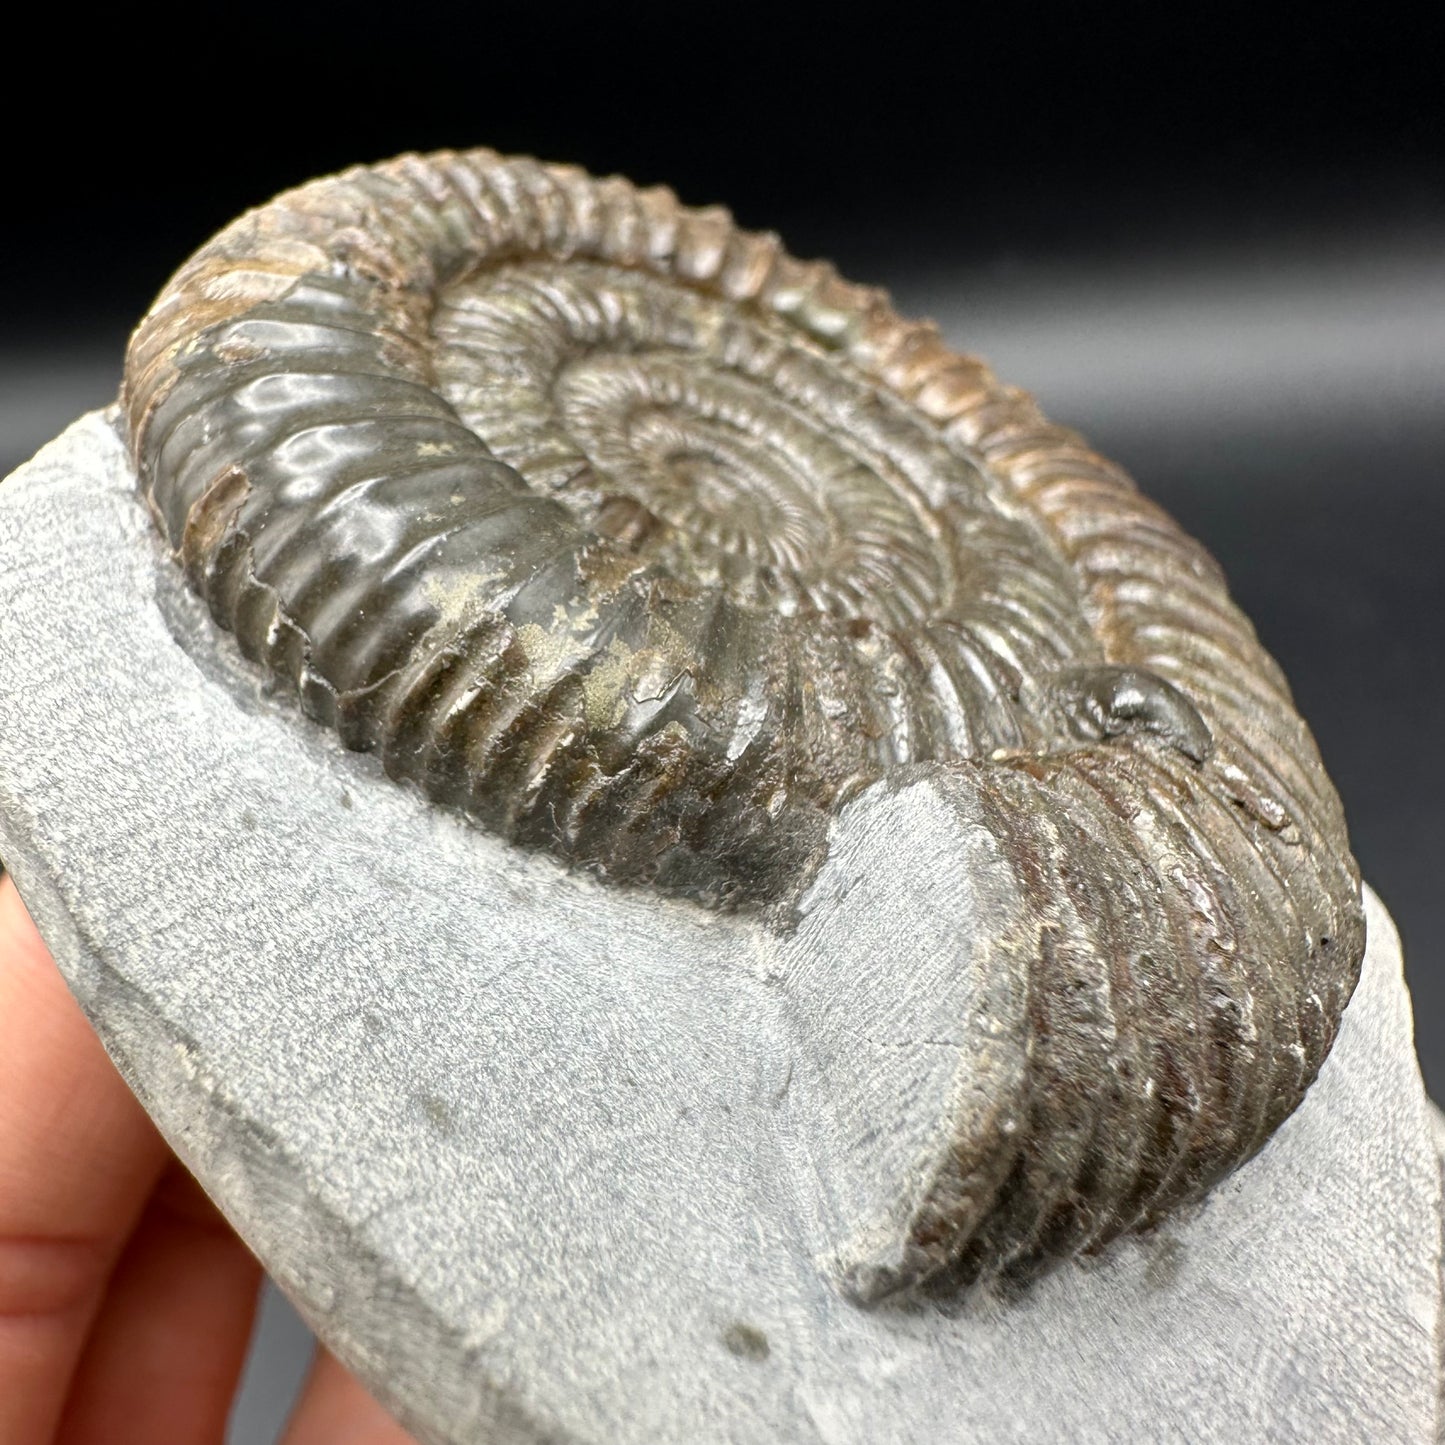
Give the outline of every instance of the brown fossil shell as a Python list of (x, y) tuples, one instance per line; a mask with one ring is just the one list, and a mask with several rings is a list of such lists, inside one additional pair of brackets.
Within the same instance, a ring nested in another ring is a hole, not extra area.
[(763, 909), (779, 929), (826, 850), (829, 822), (847, 799), (917, 762), (943, 762), (964, 777), (1033, 910), (1025, 1070), (992, 1135), (966, 1141), (916, 1219), (899, 1268), (852, 1282), (865, 1299), (928, 1280), (945, 1284), (1090, 1248), (1200, 1193), (1257, 1149), (1300, 1099), (1328, 1051), (1363, 956), (1363, 913), (1339, 804), (1277, 667), (1229, 599), (1216, 564), (1112, 465), (885, 299), (663, 190), (480, 151), (401, 159), (308, 184), (239, 219), (182, 267), (131, 340), (122, 399), (141, 486), (163, 536), (221, 625), (309, 714), (480, 824), (622, 883), (648, 884), (715, 906)]

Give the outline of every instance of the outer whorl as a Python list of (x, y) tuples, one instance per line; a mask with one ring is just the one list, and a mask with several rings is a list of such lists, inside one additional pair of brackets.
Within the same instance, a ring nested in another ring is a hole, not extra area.
[(1301, 1098), (1329, 1049), (1363, 954), (1363, 914), (1339, 805), (1279, 671), (1231, 602), (1215, 563), (1112, 466), (924, 324), (900, 320), (883, 297), (662, 191), (482, 151), (404, 159), (311, 183), (239, 219), (174, 277), (132, 340), (122, 395), (141, 486), (163, 536), (221, 625), (311, 715), (485, 827), (621, 882), (648, 884), (716, 906), (759, 907), (781, 929), (827, 849), (829, 823), (848, 799), (922, 761), (955, 769), (1029, 904), (1018, 1067), (986, 1130), (965, 1130), (905, 1221), (895, 1263), (852, 1279), (863, 1298), (930, 1279), (946, 1283), (1087, 1249), (1200, 1193), (1256, 1150)]

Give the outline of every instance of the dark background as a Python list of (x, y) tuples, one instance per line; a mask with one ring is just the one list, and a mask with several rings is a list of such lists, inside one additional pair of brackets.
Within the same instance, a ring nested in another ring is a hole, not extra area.
[[(28, 12), (30, 40), (7, 47), (12, 103), (27, 79), (40, 85), (7, 121), (5, 222), (0, 235), (0, 475), (77, 414), (114, 394), (127, 330), (184, 255), (240, 210), (310, 176), (410, 149), (484, 144), (672, 184), (686, 202), (726, 201), (745, 225), (780, 229), (796, 253), (830, 255), (848, 275), (890, 286), (903, 310), (936, 314), (957, 346), (980, 352), (1119, 460), (1223, 560), (1238, 598), (1286, 669), (1345, 800), (1358, 857), (1403, 931), (1427, 1082), (1445, 1100), (1445, 890), (1442, 880), (1445, 540), (1445, 7), (1151, 4), (886, 7), (853, 13), (742, 6), (382, 5), (114, 9), (96, 17)], [(272, 1300), (232, 1440), (268, 1438), (303, 1359), (304, 1337)]]

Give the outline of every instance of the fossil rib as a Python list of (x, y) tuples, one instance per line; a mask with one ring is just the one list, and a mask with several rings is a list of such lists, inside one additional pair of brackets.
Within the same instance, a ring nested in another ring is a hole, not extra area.
[(1298, 1102), (1328, 1051), (1363, 954), (1363, 917), (1340, 807), (1278, 669), (1231, 602), (1215, 563), (1109, 463), (886, 300), (664, 191), (479, 151), (400, 160), (308, 184), (237, 220), (181, 268), (132, 339), (122, 396), (142, 489), (165, 539), (222, 627), (314, 717), (482, 825), (621, 882), (649, 884), (711, 905), (762, 909), (780, 929), (827, 850), (829, 823), (848, 799), (922, 761), (955, 768), (1030, 907), (1017, 1076), (983, 1134), (965, 1130), (904, 1232), (895, 1262), (850, 1280), (862, 1299), (930, 1280), (941, 1285), (1090, 1248), (1195, 1196), (1254, 1152)]

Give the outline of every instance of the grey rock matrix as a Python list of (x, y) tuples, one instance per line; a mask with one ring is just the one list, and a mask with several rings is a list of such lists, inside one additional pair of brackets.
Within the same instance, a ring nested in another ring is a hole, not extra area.
[[(860, 980), (859, 1018), (906, 1041), (921, 1020), (887, 1010), (879, 981), (897, 941), (869, 925), (885, 905), (943, 918), (979, 886), (955, 851), (947, 782), (934, 774), (843, 813), (818, 888), (833, 901), (787, 941), (751, 922), (613, 888), (512, 850), (397, 785), (259, 689), (160, 550), (109, 421), (90, 416), (0, 487), (0, 853), (108, 1048), (165, 1133), (322, 1336), (424, 1441), (798, 1442), (1254, 1440), (1430, 1442), (1438, 1428), (1441, 1327), (1441, 1161), (1414, 1059), (1395, 931), (1371, 894), (1363, 978), (1317, 1084), (1269, 1145), (1189, 1216), (1056, 1271), (1019, 1295), (976, 1289), (950, 1309), (860, 1309), (841, 1294), (828, 1267), (843, 1193), (825, 1099), (830, 1033), (810, 1012), (809, 969)], [(919, 858), (906, 898), (872, 899), (872, 862), (906, 844)]]

